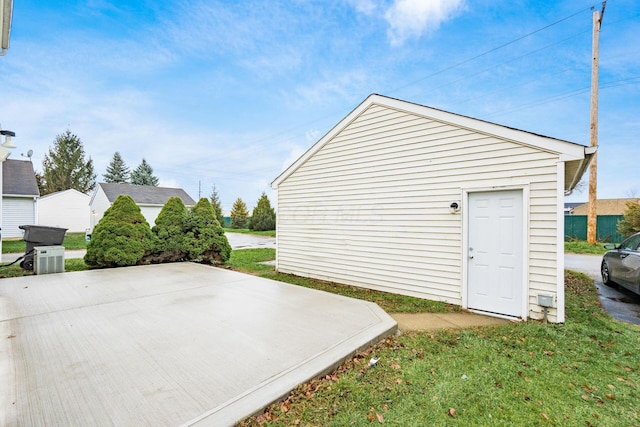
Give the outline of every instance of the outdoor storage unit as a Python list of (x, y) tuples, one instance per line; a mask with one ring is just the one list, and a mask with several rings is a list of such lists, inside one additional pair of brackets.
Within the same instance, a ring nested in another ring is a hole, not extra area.
[(450, 303), (491, 315), (517, 319), (542, 318), (543, 308), (538, 303), (537, 294), (551, 295), (556, 305), (548, 310), (550, 321), (564, 322), (564, 195), (576, 186), (596, 149), (374, 94), (367, 98), (271, 183), (278, 192), (277, 239), (277, 271), (286, 273)]
[(64, 272), (64, 254), (65, 248), (62, 246), (38, 246), (34, 248), (34, 272), (38, 275), (42, 274), (59, 273)]
[(37, 246), (47, 246), (60, 245), (63, 243), (65, 234), (67, 229), (63, 228), (29, 225), (22, 225), (18, 227), (24, 230), (24, 239), (26, 243), (26, 252), (24, 260), (20, 264), (21, 267), (27, 270), (33, 270), (34, 252), (34, 248)]

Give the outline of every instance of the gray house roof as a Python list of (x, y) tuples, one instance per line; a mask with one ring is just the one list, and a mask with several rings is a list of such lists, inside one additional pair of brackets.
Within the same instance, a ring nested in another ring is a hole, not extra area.
[(25, 196), (36, 197), (40, 195), (33, 167), (32, 162), (19, 160), (7, 159), (2, 166), (2, 187), (3, 195)]
[(164, 205), (170, 197), (180, 197), (186, 206), (191, 206), (197, 204), (182, 188), (172, 188), (126, 184), (103, 183), (99, 183), (100, 189), (101, 187), (110, 203), (113, 203), (119, 195), (130, 195), (138, 205)]

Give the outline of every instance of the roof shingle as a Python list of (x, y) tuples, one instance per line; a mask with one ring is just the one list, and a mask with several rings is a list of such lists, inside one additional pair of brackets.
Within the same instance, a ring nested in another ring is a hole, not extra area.
[(2, 187), (3, 195), (38, 196), (40, 195), (33, 167), (32, 162), (19, 160), (7, 159), (2, 166)]
[(145, 186), (129, 184), (99, 183), (99, 185), (102, 189), (110, 202), (113, 203), (119, 195), (130, 195), (138, 205), (164, 205), (170, 197), (179, 197), (186, 206), (192, 206), (196, 203), (182, 188), (173, 188), (149, 186)]

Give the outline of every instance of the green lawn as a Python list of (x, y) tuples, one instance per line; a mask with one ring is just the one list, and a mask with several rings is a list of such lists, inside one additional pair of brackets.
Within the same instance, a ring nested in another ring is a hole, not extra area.
[(275, 268), (270, 265), (259, 264), (260, 262), (274, 260), (276, 254), (274, 248), (258, 248), (254, 249), (245, 249), (232, 251), (231, 257), (227, 264), (232, 269), (270, 279), (347, 296), (377, 303), (380, 307), (389, 312), (452, 312), (461, 310), (458, 306), (416, 298), (355, 287), (275, 272)]
[[(3, 263), (0, 267), (0, 278), (6, 278), (26, 276), (34, 275), (34, 272), (30, 270), (25, 270), (20, 267), (19, 262), (18, 262), (10, 266), (7, 265), (10, 263)], [(77, 259), (65, 259), (65, 272), (80, 271), (87, 270), (88, 266), (84, 262), (82, 258)]]
[[(575, 426), (640, 426), (640, 356), (640, 327), (613, 321), (601, 308), (591, 279), (580, 273), (566, 272), (566, 297), (567, 319), (564, 325), (546, 325), (534, 321), (508, 324), (503, 326), (406, 334), (388, 339), (355, 356), (324, 378), (300, 385), (282, 402), (272, 405), (263, 414), (243, 421), (240, 426), (367, 426), (381, 424), (400, 426), (436, 426), (453, 425), (476, 426), (539, 426), (552, 425)], [(371, 357), (380, 359), (373, 368), (366, 367)]]
[[(81, 232), (77, 233), (66, 233), (62, 246), (64, 246), (66, 250), (70, 250), (85, 249), (88, 243), (85, 238), (85, 234)], [(2, 253), (16, 253), (25, 252), (26, 244), (24, 240), (2, 240)]]
[(584, 241), (574, 241), (572, 242), (565, 242), (565, 253), (586, 254), (602, 255), (608, 250), (604, 248), (605, 243), (599, 243), (591, 244)]
[(275, 237), (276, 235), (276, 231), (274, 230), (262, 231), (256, 231), (248, 229), (242, 229), (224, 228), (225, 233), (226, 232), (235, 233), (248, 234), (264, 236)]

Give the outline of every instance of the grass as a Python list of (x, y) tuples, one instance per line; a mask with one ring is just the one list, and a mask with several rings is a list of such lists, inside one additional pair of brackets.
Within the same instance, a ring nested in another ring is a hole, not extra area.
[(256, 231), (248, 229), (240, 229), (228, 228), (224, 228), (225, 233), (226, 232), (235, 233), (248, 234), (264, 236), (275, 237), (276, 235), (276, 231), (274, 230), (260, 231)]
[(349, 297), (375, 302), (386, 311), (399, 313), (404, 312), (452, 312), (461, 310), (458, 306), (406, 296), (350, 286), (319, 280), (275, 272), (275, 267), (260, 263), (275, 259), (275, 248), (258, 248), (251, 249), (233, 250), (227, 265), (232, 269), (270, 279), (305, 287), (329, 292)]
[[(412, 333), (390, 338), (349, 359), (335, 371), (324, 377), (299, 386), (283, 401), (270, 406), (264, 413), (243, 421), (240, 426), (368, 426), (381, 423), (397, 426), (436, 426), (453, 425), (476, 426), (537, 426), (554, 425), (579, 426), (640, 425), (638, 402), (640, 398), (640, 328), (612, 320), (601, 308), (592, 280), (583, 274), (567, 271), (565, 280), (567, 319), (564, 325), (547, 325), (533, 321), (481, 328)], [(371, 357), (380, 358), (374, 367), (366, 368)]]
[(565, 242), (565, 253), (584, 254), (602, 255), (608, 250), (604, 248), (605, 243), (600, 243), (598, 242), (594, 244), (587, 243), (586, 241), (573, 241), (571, 242)]
[[(0, 267), (0, 278), (10, 278), (15, 277), (30, 276), (36, 274), (30, 270), (25, 270), (20, 267), (18, 262), (8, 267), (8, 263), (3, 263)], [(68, 272), (88, 270), (89, 268), (84, 262), (82, 258), (76, 259), (65, 259), (65, 271)]]
[[(85, 238), (85, 233), (80, 232), (76, 233), (66, 233), (62, 246), (64, 246), (66, 250), (71, 250), (86, 249), (88, 243)], [(23, 240), (2, 240), (2, 253), (24, 253), (26, 250), (26, 242)]]

